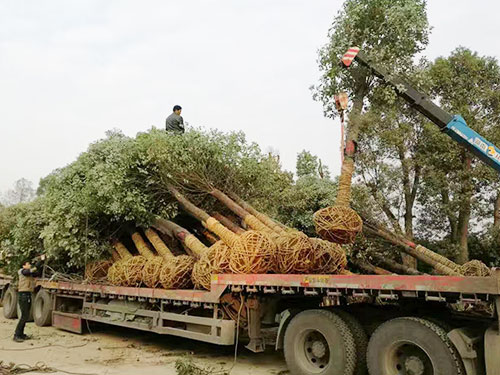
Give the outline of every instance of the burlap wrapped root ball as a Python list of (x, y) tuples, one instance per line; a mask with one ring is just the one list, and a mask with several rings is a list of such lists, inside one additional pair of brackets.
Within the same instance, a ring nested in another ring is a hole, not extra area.
[(361, 232), (363, 224), (362, 220), (358, 214), (354, 210), (349, 207), (339, 206), (332, 206), (316, 211), (313, 218), (317, 234), (322, 238), (329, 241), (340, 244), (348, 244), (353, 243), (357, 234)]
[(491, 270), (482, 262), (478, 260), (473, 260), (466, 263), (461, 266), (460, 267), (459, 271), (462, 275), (467, 276), (487, 277), (491, 276)]
[(195, 262), (193, 257), (186, 255), (181, 255), (164, 260), (160, 275), (160, 281), (163, 287), (167, 289), (180, 289), (189, 288), (192, 286), (191, 275)]
[(315, 263), (315, 245), (308, 236), (301, 232), (297, 231), (293, 231), (279, 238), (277, 250), (275, 255), (274, 270), (276, 273), (286, 274), (290, 273), (295, 274), (311, 273)]
[(340, 274), (347, 267), (347, 257), (345, 252), (341, 245), (316, 238), (309, 239), (313, 242), (315, 250), (315, 258), (314, 262), (313, 273), (324, 274)]
[(192, 279), (194, 286), (198, 289), (205, 289), (210, 290), (211, 278), (212, 274), (222, 273), (226, 273), (230, 272), (229, 262), (231, 249), (222, 241), (219, 241), (209, 248), (194, 265), (192, 272)]
[(250, 230), (243, 233), (240, 237), (241, 246), (231, 248), (230, 261), (229, 265), (232, 272), (239, 274), (254, 274), (267, 273), (273, 266), (273, 262), (277, 249), (277, 244), (269, 234), (253, 230)]
[(138, 286), (142, 283), (142, 273), (143, 269), (147, 262), (146, 257), (140, 256), (135, 256), (124, 259), (115, 263), (110, 268), (108, 272), (108, 279), (113, 285), (124, 286), (129, 286), (133, 287)]
[(107, 277), (108, 272), (113, 263), (111, 260), (101, 260), (95, 261), (90, 263), (86, 265), (85, 270), (85, 280), (88, 281), (93, 282), (105, 280)]
[(164, 259), (158, 255), (147, 260), (146, 264), (142, 270), (142, 280), (145, 285), (150, 288), (157, 288), (160, 284), (160, 276), (162, 269), (164, 265)]

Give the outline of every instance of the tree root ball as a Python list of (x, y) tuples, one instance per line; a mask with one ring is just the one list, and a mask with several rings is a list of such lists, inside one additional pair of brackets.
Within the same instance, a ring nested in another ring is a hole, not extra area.
[(347, 257), (345, 252), (340, 245), (327, 241), (316, 238), (309, 239), (312, 241), (315, 247), (315, 260), (313, 269), (314, 273), (327, 274), (339, 274), (347, 267)]
[(211, 268), (210, 261), (205, 253), (194, 265), (192, 273), (192, 280), (194, 285), (196, 289), (201, 289), (210, 290), (211, 282), (211, 277), (212, 273), (217, 273)]
[(473, 260), (461, 265), (459, 271), (462, 275), (466, 276), (487, 277), (491, 276), (491, 270), (482, 262), (478, 260)]
[(295, 231), (283, 236), (278, 239), (278, 246), (275, 257), (274, 271), (283, 274), (294, 273), (298, 274), (311, 273), (315, 263), (315, 245), (308, 236), (303, 233), (298, 231)]
[(96, 282), (106, 280), (108, 272), (113, 263), (111, 260), (100, 260), (96, 261), (90, 263), (86, 265), (85, 270), (85, 280), (91, 282)]
[(160, 275), (165, 262), (163, 258), (159, 256), (155, 256), (154, 258), (148, 259), (142, 271), (142, 280), (145, 285), (150, 288), (157, 288), (160, 284)]
[(107, 278), (109, 283), (113, 285), (119, 286), (123, 284), (124, 282), (123, 277), (124, 273), (121, 269), (125, 260), (120, 260), (116, 262), (109, 268)]
[(163, 287), (167, 289), (183, 289), (192, 287), (191, 275), (196, 260), (193, 257), (185, 255), (181, 255), (165, 260), (160, 274), (160, 281)]
[(210, 290), (211, 278), (212, 274), (222, 273), (226, 273), (230, 271), (229, 263), (231, 250), (223, 241), (219, 241), (210, 247), (194, 265), (192, 272), (192, 279), (194, 286), (198, 289), (203, 289)]
[(253, 230), (248, 230), (240, 236), (242, 247), (231, 248), (230, 260), (229, 265), (232, 272), (239, 274), (252, 274), (267, 273), (272, 267), (273, 259), (277, 250), (277, 245), (270, 235), (266, 233)]
[(361, 218), (354, 210), (349, 207), (337, 206), (332, 206), (316, 211), (313, 217), (316, 231), (321, 238), (339, 244), (348, 244), (353, 243), (357, 234), (361, 232), (363, 224)]
[(142, 256), (134, 256), (129, 258), (121, 260), (113, 264), (110, 268), (108, 272), (108, 280), (111, 284), (119, 286), (139, 286), (142, 282), (142, 271), (147, 262), (146, 258)]

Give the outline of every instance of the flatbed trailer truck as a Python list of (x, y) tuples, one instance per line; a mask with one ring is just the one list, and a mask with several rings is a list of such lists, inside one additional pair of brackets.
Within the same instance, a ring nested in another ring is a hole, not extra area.
[[(491, 277), (372, 275), (221, 274), (213, 276), (210, 291), (196, 290), (174, 290), (124, 287), (78, 282), (64, 282), (38, 279), (33, 308), (34, 322), (41, 326), (50, 325), (76, 333), (82, 333), (88, 322), (97, 322), (223, 345), (237, 345), (237, 332), (241, 332), (247, 343), (246, 347), (254, 352), (263, 351), (270, 334), (263, 335), (264, 329), (271, 328), (274, 335), (271, 340), (277, 350), (283, 349), (291, 374), (366, 374), (366, 357), (371, 375), (415, 374), (437, 374), (500, 375), (500, 334), (498, 330), (500, 301), (500, 270), (494, 270)], [(15, 318), (16, 290), (10, 279), (0, 279), (0, 289), (4, 306), (4, 315), (9, 312), (8, 318)]]
[[(266, 344), (262, 329), (272, 326), (276, 332), (274, 339), (276, 349), (282, 349), (289, 369), (293, 375), (362, 375), (368, 372), (373, 375), (500, 375), (500, 270), (493, 269), (490, 277), (373, 275), (297, 275), (279, 274), (213, 275), (210, 291), (136, 288), (38, 279), (32, 317), (39, 326), (49, 325), (82, 334), (85, 322), (91, 321), (182, 337), (222, 345), (236, 345), (241, 331), (247, 334), (247, 348), (255, 352), (263, 351)], [(467, 126), (463, 117), (450, 115), (408, 84), (394, 77), (371, 61), (359, 48), (353, 47), (343, 56), (342, 63), (347, 69), (354, 60), (367, 67), (376, 76), (395, 89), (397, 94), (434, 123), (444, 132), (491, 167), (500, 172), (500, 150)], [(16, 318), (17, 294), (11, 279), (0, 277), (0, 289), (5, 317)], [(355, 151), (354, 145), (346, 145), (346, 153)]]

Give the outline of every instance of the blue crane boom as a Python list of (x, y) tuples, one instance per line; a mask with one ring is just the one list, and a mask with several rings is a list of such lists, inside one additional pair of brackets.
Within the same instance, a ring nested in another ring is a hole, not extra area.
[(421, 93), (406, 82), (396, 77), (391, 76), (385, 69), (373, 63), (371, 59), (356, 47), (351, 47), (342, 58), (342, 65), (347, 68), (355, 60), (370, 69), (373, 74), (394, 88), (397, 94), (404, 99), (413, 107), (435, 124), (446, 134), (475, 155), (482, 161), (493, 168), (500, 173), (500, 149), (469, 127), (463, 117), (459, 115), (451, 115), (433, 102), (425, 95)]

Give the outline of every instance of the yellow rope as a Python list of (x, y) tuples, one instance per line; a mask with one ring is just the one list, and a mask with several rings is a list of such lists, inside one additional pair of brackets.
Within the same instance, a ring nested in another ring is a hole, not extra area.
[(132, 239), (139, 253), (143, 256), (148, 259), (152, 258), (155, 256), (153, 252), (149, 249), (141, 235), (137, 232), (136, 232), (132, 234)]
[(336, 200), (335, 205), (345, 207), (349, 207), (350, 203), (351, 195), (351, 188), (352, 178), (354, 167), (354, 161), (351, 157), (346, 157), (342, 165), (341, 174), (339, 180), (339, 184), (337, 196)]
[(191, 234), (190, 234), (185, 237), (184, 242), (184, 243), (189, 249), (193, 251), (193, 252), (198, 258), (202, 256), (206, 251), (208, 249), (198, 238)]
[(155, 249), (163, 258), (168, 259), (173, 257), (174, 256), (170, 249), (167, 246), (160, 237), (153, 229), (149, 228), (150, 229), (145, 230), (145, 234), (148, 239), (151, 243)]
[(417, 245), (415, 249), (434, 261), (443, 265), (451, 269), (456, 272), (460, 272), (459, 271), (460, 266), (447, 258), (428, 249), (423, 246), (419, 245)]
[(268, 233), (272, 230), (256, 217), (253, 215), (249, 214), (244, 217), (244, 221), (251, 229)]
[(214, 233), (229, 246), (231, 247), (235, 246), (238, 241), (239, 243), (239, 236), (222, 225), (219, 221), (212, 217), (209, 217), (204, 223), (207, 229), (208, 229)]
[(126, 247), (120, 242), (116, 242), (113, 246), (114, 248), (117, 252), (120, 255), (121, 259), (126, 259), (132, 257), (132, 255)]

